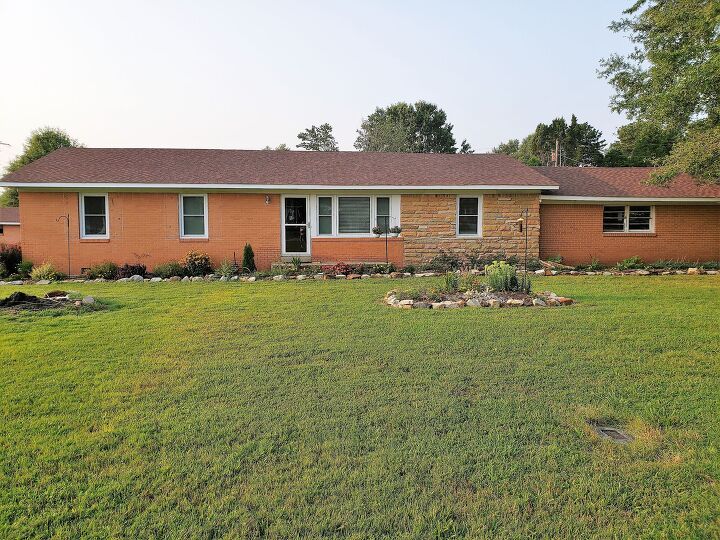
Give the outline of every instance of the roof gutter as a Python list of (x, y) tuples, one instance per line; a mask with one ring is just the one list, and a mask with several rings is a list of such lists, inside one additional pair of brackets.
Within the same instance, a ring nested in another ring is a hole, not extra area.
[(173, 183), (163, 184), (157, 183), (67, 182), (0, 182), (0, 187), (28, 188), (36, 190), (49, 189), (81, 190), (85, 189), (146, 190), (235, 190), (272, 191), (306, 191), (310, 190), (327, 191), (353, 190), (380, 191), (409, 191), (413, 190), (430, 191), (464, 191), (491, 190), (495, 191), (556, 190), (560, 187), (556, 185), (508, 185), (504, 184), (490, 185), (483, 184), (471, 185), (324, 185), (302, 184), (223, 184)]
[(550, 203), (583, 203), (590, 204), (595, 203), (618, 202), (666, 203), (698, 203), (713, 204), (720, 203), (720, 197), (635, 197), (631, 196), (617, 197), (575, 196), (559, 195), (541, 195), (540, 201)]

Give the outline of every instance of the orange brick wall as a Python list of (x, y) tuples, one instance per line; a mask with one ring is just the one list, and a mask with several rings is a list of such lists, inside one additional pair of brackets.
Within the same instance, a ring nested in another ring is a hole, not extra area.
[(2, 225), (3, 229), (3, 232), (0, 236), (0, 244), (21, 244), (21, 229), (20, 225), (9, 225), (5, 224), (7, 225)]
[(51, 260), (61, 271), (67, 271), (67, 244), (65, 223), (55, 221), (59, 215), (69, 214), (71, 223), (70, 231), (71, 273), (78, 274), (81, 269), (107, 260), (119, 263), (143, 263), (151, 270), (157, 264), (182, 258), (189, 250), (207, 251), (216, 265), (224, 259), (232, 260), (234, 251), (240, 263), (245, 242), (251, 243), (258, 268), (267, 268), (280, 257), (280, 195), (271, 195), (271, 204), (265, 205), (265, 194), (208, 194), (209, 240), (180, 240), (179, 235), (178, 198), (177, 193), (151, 193), (127, 192), (109, 193), (109, 240), (83, 240), (79, 239), (78, 194), (69, 192), (20, 192), (20, 210), (24, 241), (23, 246), (23, 257), (37, 264)]
[(603, 205), (551, 204), (542, 203), (541, 207), (540, 256), (545, 259), (559, 254), (567, 264), (578, 264), (590, 262), (594, 258), (608, 265), (633, 256), (638, 256), (649, 263), (663, 259), (694, 261), (720, 260), (720, 205), (655, 205), (655, 232), (644, 234), (607, 234), (602, 231)]
[[(385, 238), (313, 238), (311, 248), (313, 261), (320, 262), (385, 262)], [(388, 238), (388, 260), (398, 267), (404, 266), (403, 247), (403, 238)]]

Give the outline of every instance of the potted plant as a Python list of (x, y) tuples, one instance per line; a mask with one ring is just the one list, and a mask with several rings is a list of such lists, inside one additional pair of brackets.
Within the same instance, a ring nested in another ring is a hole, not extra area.
[(394, 226), (389, 229), (389, 231), (393, 237), (398, 237), (402, 230), (401, 227), (397, 226)]
[(375, 237), (378, 238), (380, 237), (383, 231), (381, 227), (376, 226), (372, 228), (372, 232)]

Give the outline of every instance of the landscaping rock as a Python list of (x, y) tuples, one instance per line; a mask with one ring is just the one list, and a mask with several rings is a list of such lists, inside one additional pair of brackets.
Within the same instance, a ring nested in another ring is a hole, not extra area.
[(404, 277), (404, 273), (398, 272), (394, 272), (390, 273), (390, 275), (391, 278), (402, 278)]
[(647, 270), (641, 270), (643, 269), (635, 271), (635, 274), (638, 275), (646, 276), (651, 274), (651, 272)]
[(159, 277), (154, 277), (150, 279), (150, 282), (156, 283), (158, 282), (162, 282), (163, 280), (163, 278)]
[(117, 280), (117, 283), (124, 283), (130, 281), (130, 278), (121, 278)]
[(227, 276), (221, 276), (219, 279), (219, 281), (223, 282), (227, 282), (228, 280)]
[(435, 310), (441, 309), (445, 309), (446, 305), (442, 302), (433, 302), (435, 303), (431, 303), (431, 308)]
[(74, 302), (74, 306), (76, 307), (80, 307), (82, 306), (82, 302), (79, 300), (78, 300)]
[(182, 278), (179, 276), (172, 276), (168, 278), (168, 281), (172, 282), (176, 282), (181, 281)]
[(255, 282), (257, 278), (254, 276), (252, 276), (247, 279), (247, 282), (251, 282), (249, 283)]
[(359, 277), (361, 277), (361, 279), (367, 279), (371, 277), (369, 274), (363, 274)]
[(412, 277), (412, 273), (408, 272), (404, 272), (403, 275), (403, 277), (407, 278)]
[(413, 304), (413, 308), (416, 309), (428, 309), (432, 308), (432, 304), (428, 302), (424, 302), (420, 301), (421, 302), (416, 302)]
[(601, 274), (604, 276), (611, 276), (613, 272), (605, 271)]
[(44, 279), (36, 282), (37, 285), (47, 285), (51, 283), (50, 280)]
[(183, 282), (191, 282), (190, 277), (186, 276), (185, 276), (180, 280)]
[(495, 298), (491, 298), (488, 302), (488, 306), (491, 308), (501, 308), (502, 303), (501, 302), (501, 301)]
[(401, 308), (407, 309), (411, 309), (413, 308), (414, 300), (410, 299), (406, 299), (408, 300), (402, 300), (398, 302), (398, 306)]
[(547, 306), (547, 303), (541, 299), (539, 298), (535, 298), (532, 302), (533, 306), (538, 306), (543, 307)]
[(717, 275), (718, 273), (718, 271), (714, 270), (709, 270), (705, 272), (707, 273), (705, 274), (710, 275)]
[(444, 301), (441, 303), (445, 305), (445, 309), (451, 309), (460, 308), (464, 306), (464, 302), (460, 301)]
[(344, 274), (337, 274), (333, 277), (336, 279), (346, 279), (347, 276)]
[(554, 297), (555, 300), (558, 304), (563, 305), (569, 305), (573, 303), (573, 301), (571, 298), (561, 297)]
[(484, 305), (483, 301), (477, 298), (471, 298), (466, 302), (466, 306), (471, 307), (483, 307), (487, 305), (486, 302)]
[(419, 273), (415, 274), (415, 277), (434, 277), (436, 274), (433, 272), (425, 272), (423, 273)]
[(544, 269), (540, 269), (535, 271), (534, 270), (534, 274), (539, 275), (546, 275), (546, 270)]
[(204, 280), (204, 278), (200, 276), (195, 276), (191, 278), (192, 283), (193, 282), (199, 282)]
[(307, 277), (306, 275), (302, 274), (298, 275), (295, 279), (301, 281), (306, 279)]
[(358, 279), (362, 278), (360, 274), (350, 274), (346, 276), (346, 279), (351, 280)]
[(679, 275), (684, 275), (686, 272), (682, 270), (678, 270), (674, 272), (676, 273), (674, 274)]
[(703, 273), (701, 268), (693, 267), (687, 269), (687, 274), (690, 275), (698, 275), (702, 273)]
[(316, 274), (312, 277), (316, 280), (324, 280), (325, 278), (325, 274), (321, 273), (317, 273), (319, 274)]
[(91, 305), (95, 303), (95, 299), (91, 296), (86, 296), (82, 298), (82, 304), (89, 305)]
[(506, 300), (505, 304), (509, 306), (514, 307), (523, 306), (525, 301), (521, 299), (517, 299), (511, 298)]
[(231, 276), (230, 281), (237, 281), (239, 280), (239, 276), (235, 275), (233, 276)]
[(282, 275), (276, 275), (272, 277), (273, 281), (282, 281), (286, 279), (286, 277), (285, 276), (281, 274)]
[(144, 280), (143, 276), (135, 274), (135, 275), (130, 276), (128, 279), (128, 281), (136, 282), (140, 282), (144, 281)]

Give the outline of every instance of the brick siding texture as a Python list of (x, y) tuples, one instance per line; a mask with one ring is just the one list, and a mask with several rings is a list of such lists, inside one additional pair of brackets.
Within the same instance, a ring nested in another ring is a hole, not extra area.
[(37, 264), (51, 260), (61, 271), (67, 271), (67, 244), (65, 223), (56, 221), (59, 215), (70, 214), (71, 274), (79, 274), (81, 269), (103, 261), (112, 261), (118, 264), (141, 263), (151, 269), (157, 264), (180, 259), (189, 251), (196, 250), (208, 253), (216, 265), (224, 259), (232, 260), (234, 252), (240, 263), (245, 242), (252, 244), (257, 266), (262, 269), (269, 268), (272, 262), (280, 259), (280, 195), (273, 194), (269, 205), (265, 204), (265, 194), (208, 194), (209, 239), (185, 240), (179, 238), (179, 214), (178, 193), (147, 193), (127, 192), (109, 193), (109, 240), (80, 240), (79, 235), (79, 215), (78, 193), (66, 192), (20, 192), (20, 212), (24, 238), (23, 257)]
[[(349, 263), (366, 262), (384, 262), (386, 254), (385, 249), (385, 237), (379, 238), (313, 238), (311, 248), (313, 261), (320, 263), (328, 263), (345, 262)], [(404, 267), (403, 244), (403, 238), (388, 238), (388, 259), (397, 267)]]
[(0, 244), (21, 244), (21, 226), (17, 225), (0, 225), (3, 229), (3, 231), (0, 235)]
[(633, 256), (638, 256), (647, 262), (662, 260), (684, 260), (690, 262), (720, 260), (720, 205), (655, 205), (655, 233), (608, 234), (602, 232), (603, 205), (543, 204), (540, 213), (541, 219), (540, 256), (544, 258), (560, 255), (567, 264), (581, 264), (596, 259), (607, 266)]
[(528, 228), (528, 257), (537, 257), (539, 252), (540, 221), (539, 216), (539, 196), (535, 194), (487, 194), (483, 196), (482, 225), (482, 238), (463, 238), (456, 235), (457, 199), (456, 194), (421, 194), (419, 195), (402, 195), (401, 200), (401, 222), (406, 264), (416, 264), (427, 263), (441, 251), (463, 255), (473, 251), (483, 255), (492, 256), (503, 252), (508, 256), (523, 257), (525, 249), (525, 232), (520, 232), (517, 220), (521, 217), (523, 209), (529, 209)]

